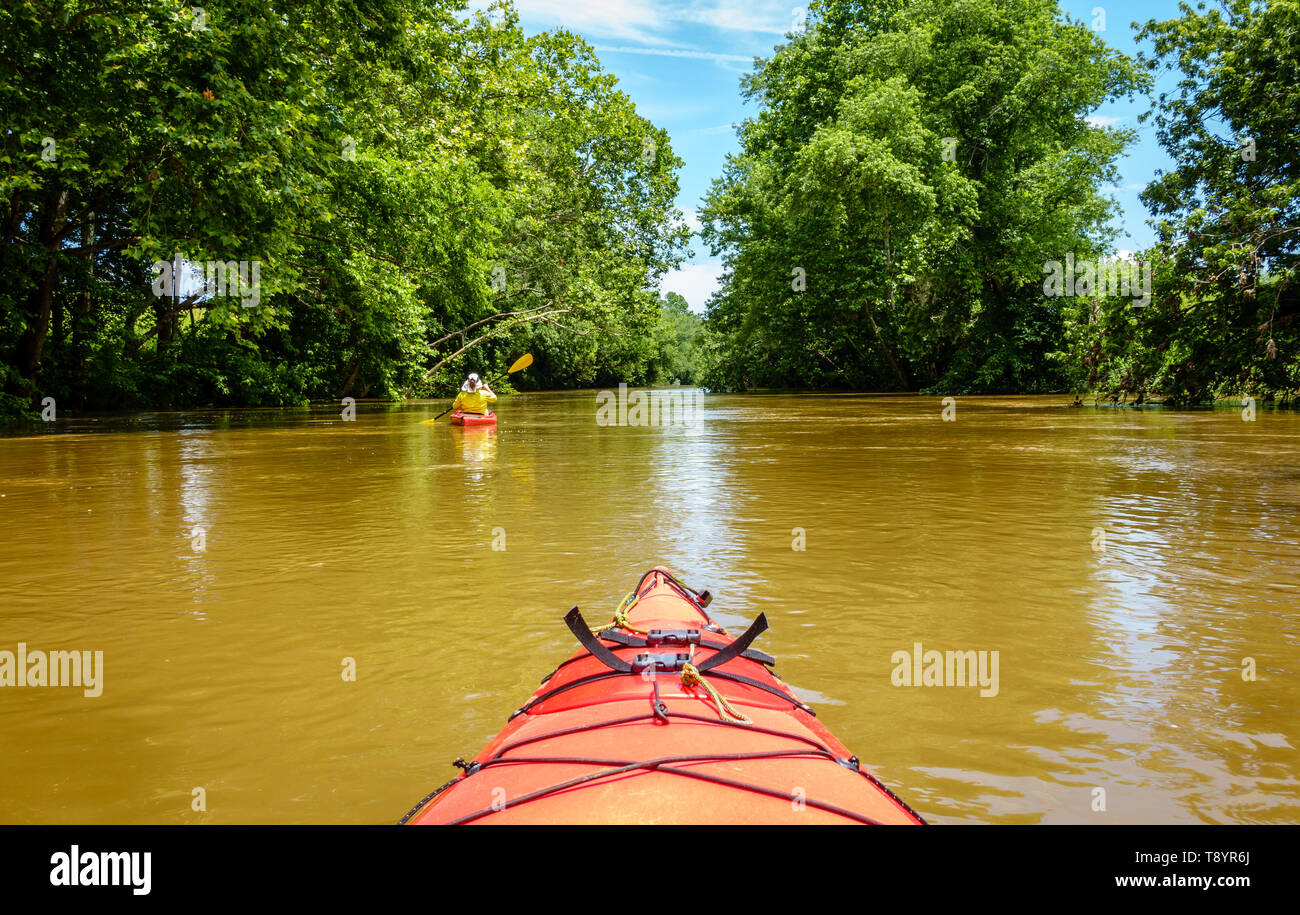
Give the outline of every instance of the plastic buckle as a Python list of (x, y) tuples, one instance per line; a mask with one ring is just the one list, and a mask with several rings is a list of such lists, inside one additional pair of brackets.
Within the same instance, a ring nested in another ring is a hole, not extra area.
[(700, 644), (701, 636), (699, 629), (672, 630), (652, 629), (646, 635), (647, 646), (654, 646), (662, 644), (677, 645)]
[(680, 671), (690, 658), (688, 653), (677, 653), (675, 654), (662, 654), (658, 655), (646, 654), (637, 655), (632, 664), (634, 673), (650, 669), (657, 671)]

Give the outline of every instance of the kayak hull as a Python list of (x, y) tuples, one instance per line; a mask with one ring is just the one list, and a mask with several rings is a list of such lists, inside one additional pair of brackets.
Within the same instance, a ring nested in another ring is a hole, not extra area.
[(457, 411), (450, 414), (450, 422), (452, 425), (465, 426), (492, 426), (496, 424), (497, 420), (496, 414), (482, 414), (464, 413)]
[[(645, 575), (623, 626), (602, 630), (596, 647), (609, 650), (600, 657), (584, 646), (553, 672), (488, 745), (469, 762), (457, 761), (464, 771), (415, 807), (402, 822), (413, 824), (790, 824), (875, 823), (918, 824), (924, 821), (874, 777), (768, 668), (772, 659), (751, 650), (700, 671), (704, 684), (686, 683), (679, 669), (650, 669), (656, 658), (666, 667), (680, 654), (698, 669), (736, 640), (711, 621), (697, 596), (661, 568)], [(633, 666), (629, 671), (611, 670), (604, 657)]]

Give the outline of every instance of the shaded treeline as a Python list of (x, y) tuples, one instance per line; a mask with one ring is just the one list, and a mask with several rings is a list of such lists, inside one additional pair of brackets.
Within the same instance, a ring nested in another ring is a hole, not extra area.
[[(740, 127), (740, 148), (714, 186), (702, 215), (706, 237), (728, 270), (709, 310), (708, 381), (720, 389), (777, 386), (978, 392), (1095, 391), (1117, 397), (1158, 393), (1183, 404), (1231, 393), (1287, 394), (1300, 388), (1300, 351), (1294, 278), (1300, 222), (1296, 132), (1300, 98), (1300, 16), (1296, 2), (1229, 2), (1221, 10), (1183, 10), (1180, 18), (1141, 27), (1152, 57), (1133, 60), (1113, 50), (1087, 24), (1067, 19), (1052, 0), (895, 0), (869, 4), (825, 0), (813, 4), (809, 27), (780, 46), (743, 83), (760, 110)], [(1133, 253), (1147, 296), (1108, 294), (1092, 282), (1052, 288), (1049, 265), (1067, 261), (1096, 265), (1112, 252), (1115, 163), (1136, 134), (1091, 117), (1105, 102), (1148, 92), (1161, 67), (1182, 70), (1176, 92), (1152, 100), (1158, 138), (1177, 166), (1151, 183), (1143, 197), (1157, 221), (1160, 241), (1153, 250)]]
[(526, 349), (537, 354), (531, 385), (658, 381), (684, 377), (663, 346), (679, 318), (652, 286), (682, 256), (687, 232), (674, 205), (679, 164), (666, 134), (641, 117), (582, 40), (564, 31), (525, 37), (509, 9), (469, 16), (462, 4), (432, 0), (214, 0), (206, 3), (19, 0), (0, 9), (0, 216), (4, 223), (0, 249), (0, 414), (27, 409), (46, 395), (71, 408), (293, 403), (346, 396), (396, 397), (445, 392), (468, 370), (490, 371)]

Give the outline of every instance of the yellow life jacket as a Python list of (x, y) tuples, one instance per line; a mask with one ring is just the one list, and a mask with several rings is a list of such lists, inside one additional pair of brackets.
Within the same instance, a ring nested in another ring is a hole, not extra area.
[(464, 413), (487, 414), (487, 404), (496, 401), (497, 395), (489, 391), (485, 392), (483, 386), (479, 386), (472, 392), (460, 391), (453, 404), (453, 409), (459, 409)]

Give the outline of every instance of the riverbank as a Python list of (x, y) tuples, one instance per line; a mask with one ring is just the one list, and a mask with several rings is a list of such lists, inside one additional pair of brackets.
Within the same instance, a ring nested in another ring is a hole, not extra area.
[[(825, 392), (779, 389), (761, 389), (738, 394), (719, 394), (689, 385), (650, 386), (623, 388), (634, 391), (691, 391), (702, 397), (797, 397), (811, 400), (846, 398), (871, 399), (908, 398), (962, 401), (967, 400), (996, 400), (1010, 398), (1036, 398), (1070, 407), (1156, 407), (1179, 411), (1226, 410), (1292, 410), (1300, 408), (1300, 397), (1281, 397), (1244, 395), (1185, 406), (1159, 396), (1139, 402), (1103, 396), (1095, 392), (1087, 395), (1067, 394), (946, 395), (918, 393), (837, 391)], [(315, 402), (299, 406), (219, 406), (209, 405), (170, 410), (70, 411), (54, 409), (49, 420), (42, 419), (39, 412), (16, 417), (0, 417), (0, 435), (20, 435), (43, 431), (58, 432), (73, 424), (80, 426), (118, 422), (129, 425), (152, 422), (144, 418), (157, 418), (161, 428), (166, 425), (165, 417), (228, 416), (265, 417), (270, 421), (298, 416), (325, 417), (335, 413), (341, 419), (349, 404), (341, 400), (337, 402)], [(452, 397), (393, 400), (378, 398), (348, 398), (354, 409), (406, 412), (435, 407), (439, 411), (449, 405)], [(529, 397), (559, 394), (590, 395), (599, 409), (602, 394), (617, 401), (619, 385), (609, 388), (585, 388), (545, 391), (499, 391), (503, 406), (518, 396), (524, 404)]]

